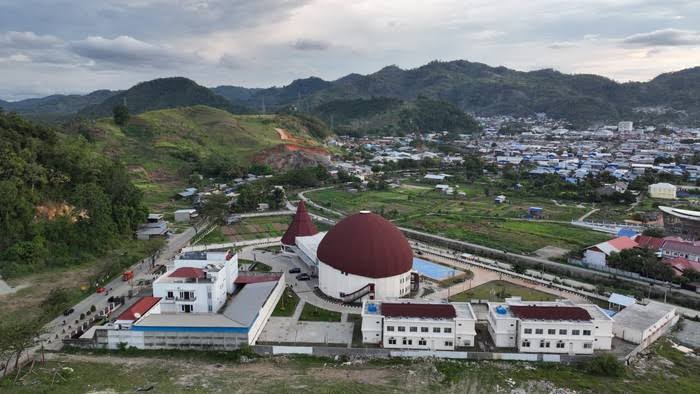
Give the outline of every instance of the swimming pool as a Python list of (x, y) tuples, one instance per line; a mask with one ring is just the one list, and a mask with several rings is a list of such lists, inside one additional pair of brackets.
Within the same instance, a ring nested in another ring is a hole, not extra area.
[(461, 272), (452, 268), (418, 258), (414, 256), (413, 261), (413, 269), (421, 275), (425, 276), (438, 281), (443, 280), (456, 275)]

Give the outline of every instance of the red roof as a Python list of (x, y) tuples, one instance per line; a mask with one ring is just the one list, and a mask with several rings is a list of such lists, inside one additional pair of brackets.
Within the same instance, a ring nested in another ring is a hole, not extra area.
[(658, 250), (664, 242), (664, 239), (655, 237), (641, 235), (636, 237), (635, 241), (639, 244), (639, 247), (646, 248), (653, 250)]
[(540, 320), (565, 320), (588, 321), (592, 320), (592, 318), (586, 310), (580, 307), (566, 306), (546, 306), (524, 305), (510, 305), (509, 307), (513, 315), (521, 319)]
[(340, 271), (365, 277), (376, 278), (384, 278), (406, 273), (412, 269), (413, 253), (408, 241), (397, 227), (377, 214), (362, 212), (348, 217), (339, 222), (325, 235), (318, 248), (317, 255), (320, 261)]
[(172, 272), (168, 277), (181, 278), (204, 278), (205, 276), (204, 272), (201, 268), (187, 267), (181, 267)]
[(629, 249), (638, 246), (636, 242), (631, 239), (627, 237), (619, 237), (606, 242), (608, 243), (608, 244), (619, 250)]
[[(116, 321), (117, 320), (123, 320), (134, 321), (143, 315), (159, 302), (161, 298), (157, 297), (145, 296), (147, 297), (143, 297), (117, 317)], [(136, 315), (139, 314), (138, 318)]]
[(381, 311), (384, 316), (391, 317), (403, 317), (426, 318), (443, 319), (456, 318), (456, 312), (453, 306), (448, 304), (429, 304), (407, 303), (381, 303)]
[(664, 259), (663, 262), (669, 265), (676, 271), (676, 275), (680, 276), (685, 270), (690, 269), (700, 272), (700, 263), (693, 261), (687, 259), (683, 257), (677, 257), (670, 259)]
[(292, 222), (283, 236), (281, 240), (282, 244), (289, 246), (295, 245), (295, 238), (298, 236), (309, 236), (317, 234), (318, 232), (309, 215), (303, 199), (298, 204), (296, 214), (295, 214)]

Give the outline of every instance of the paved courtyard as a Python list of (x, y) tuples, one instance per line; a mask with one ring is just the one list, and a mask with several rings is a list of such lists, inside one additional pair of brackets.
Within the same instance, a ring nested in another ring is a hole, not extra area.
[(271, 317), (260, 336), (259, 342), (290, 343), (337, 344), (349, 345), (352, 341), (354, 323), (298, 321), (294, 318), (280, 317)]

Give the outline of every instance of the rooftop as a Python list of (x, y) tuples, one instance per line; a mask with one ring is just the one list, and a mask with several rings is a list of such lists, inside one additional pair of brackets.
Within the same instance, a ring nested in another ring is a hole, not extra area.
[(140, 299), (116, 318), (117, 321), (121, 320), (124, 321), (134, 321), (138, 319), (142, 316), (160, 301), (160, 297), (155, 297), (147, 296)]
[(509, 306), (512, 313), (517, 317), (524, 320), (546, 320), (589, 321), (593, 319), (586, 309), (580, 307), (570, 306), (561, 306), (557, 305), (551, 306), (542, 306), (514, 305)]
[(614, 318), (615, 325), (619, 325), (640, 330), (644, 330), (650, 327), (659, 321), (663, 317), (677, 308), (670, 305), (655, 302), (651, 302), (646, 305), (636, 304), (632, 304), (616, 314)]

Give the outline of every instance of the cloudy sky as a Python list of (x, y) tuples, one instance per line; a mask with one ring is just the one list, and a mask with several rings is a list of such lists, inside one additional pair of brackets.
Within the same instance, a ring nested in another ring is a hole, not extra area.
[(660, 73), (700, 65), (700, 1), (692, 0), (381, 0), (0, 0), (0, 99), (14, 100), (57, 93), (82, 93), (102, 88), (124, 89), (140, 81), (166, 76), (185, 75), (207, 86), (227, 84), (254, 87), (279, 86), (312, 75), (332, 80), (351, 72), (370, 73), (391, 64), (410, 69), (434, 60), (464, 59), (523, 70), (554, 68), (567, 73), (597, 73), (620, 81), (647, 80)]

